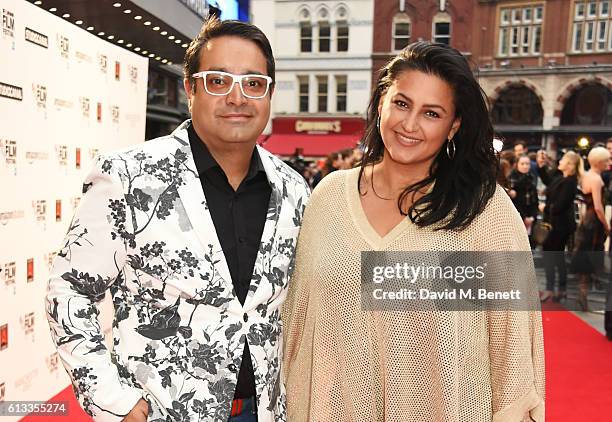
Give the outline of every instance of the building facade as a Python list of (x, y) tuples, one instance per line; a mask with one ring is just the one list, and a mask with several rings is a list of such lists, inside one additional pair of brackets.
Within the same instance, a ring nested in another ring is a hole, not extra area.
[[(305, 156), (321, 156), (325, 152), (354, 146), (361, 134), (363, 126), (371, 88), (373, 24), (373, 0), (330, 1), (293, 1), (253, 0), (251, 4), (251, 21), (264, 31), (272, 44), (276, 60), (276, 83), (272, 106), (272, 120), (266, 131), (271, 137), (264, 145), (274, 153), (277, 148), (277, 142), (285, 142), (285, 147), (278, 154), (285, 155), (287, 139), (294, 139), (295, 148), (302, 148)], [(274, 128), (282, 130), (283, 140), (274, 138)], [(312, 149), (306, 135), (314, 135), (310, 138), (320, 146)], [(326, 142), (330, 145), (325, 149), (321, 149), (320, 144)], [(324, 134), (330, 136), (327, 140), (319, 138)], [(294, 134), (300, 138), (286, 138)]]
[(590, 145), (603, 141), (612, 135), (612, 14), (610, 1), (555, 0), (551, 1), (479, 0), (446, 1), (442, 0), (391, 0), (376, 3), (374, 21), (377, 29), (373, 45), (373, 80), (380, 68), (396, 53), (411, 42), (419, 40), (432, 40), (449, 44), (463, 53), (471, 61), (475, 73), (490, 101), (490, 109), (496, 131), (505, 139), (506, 146), (519, 139), (526, 140), (532, 149), (545, 147), (550, 150), (573, 147), (580, 138), (588, 139)]

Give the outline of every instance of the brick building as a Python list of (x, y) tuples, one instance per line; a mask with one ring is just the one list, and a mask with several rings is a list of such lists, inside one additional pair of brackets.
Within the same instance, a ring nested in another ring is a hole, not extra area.
[(533, 149), (543, 145), (552, 150), (558, 147), (574, 147), (578, 138), (585, 137), (592, 143), (603, 141), (612, 135), (612, 1), (550, 0), (546, 1), (480, 0), (447, 2), (443, 0), (397, 1), (376, 2), (374, 22), (377, 29), (373, 47), (373, 79), (379, 68), (403, 46), (418, 39), (446, 41), (470, 58), (481, 85), (491, 100), (491, 111), (496, 129), (509, 143), (517, 139), (525, 139)]

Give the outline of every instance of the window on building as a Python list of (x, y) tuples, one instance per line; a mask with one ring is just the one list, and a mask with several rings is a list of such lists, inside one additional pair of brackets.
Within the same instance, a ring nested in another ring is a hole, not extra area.
[(561, 125), (596, 125), (607, 126), (612, 125), (612, 90), (600, 84), (587, 84), (577, 89), (566, 102), (562, 111), (560, 121)]
[(319, 31), (319, 52), (330, 52), (331, 38), (331, 28), (329, 22), (325, 21), (320, 21), (318, 25)]
[(433, 41), (436, 42), (445, 44), (450, 46), (451, 28), (451, 19), (449, 13), (442, 12), (434, 16), (433, 23)]
[(312, 26), (310, 22), (300, 22), (300, 52), (312, 52)]
[(491, 112), (491, 116), (494, 123), (500, 125), (541, 125), (543, 121), (543, 109), (540, 101), (537, 95), (530, 89), (521, 85), (512, 85), (501, 92), (494, 104)]
[(349, 27), (347, 21), (336, 21), (336, 30), (337, 52), (344, 52), (348, 51), (349, 41)]
[(392, 46), (393, 50), (398, 51), (402, 50), (410, 43), (411, 31), (411, 24), (410, 20), (408, 16), (404, 14), (394, 16), (393, 27), (393, 35)]
[(327, 75), (317, 76), (317, 112), (327, 112), (328, 108), (327, 106), (328, 102), (328, 78)]
[(612, 17), (610, 11), (610, 1), (606, 0), (600, 1), (580, 1), (575, 3), (573, 17), (571, 50), (575, 53), (589, 53), (593, 51), (603, 52), (604, 51), (612, 51), (612, 34), (610, 21)]
[(298, 75), (299, 95), (299, 112), (309, 112), (309, 75)]
[(343, 75), (338, 75), (334, 78), (336, 78), (336, 112), (347, 112), (347, 76)]
[(525, 5), (527, 6), (508, 8), (501, 8), (500, 13), (498, 51), (499, 56), (522, 56), (539, 55), (541, 52), (542, 36), (542, 26), (544, 9), (543, 5)]

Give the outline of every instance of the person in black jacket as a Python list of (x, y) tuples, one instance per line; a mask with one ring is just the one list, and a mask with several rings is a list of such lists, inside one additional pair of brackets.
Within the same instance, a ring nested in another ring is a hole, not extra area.
[[(538, 159), (538, 172), (541, 179), (547, 187), (546, 202), (542, 209), (545, 221), (553, 226), (543, 245), (546, 280), (546, 290), (540, 295), (543, 302), (551, 298), (556, 301), (566, 298), (566, 290), (567, 272), (564, 252), (569, 238), (576, 228), (574, 212), (574, 202), (578, 189), (578, 183), (583, 171), (582, 158), (575, 152), (571, 151), (564, 154), (556, 170), (546, 168), (544, 160)], [(555, 280), (555, 268), (558, 272), (559, 278), (559, 290), (553, 295)]]
[(530, 171), (531, 161), (529, 157), (525, 155), (519, 158), (517, 165), (510, 175), (510, 190), (508, 193), (511, 199), (524, 222), (527, 232), (530, 236), (530, 243), (534, 246), (531, 237), (531, 228), (538, 212), (538, 196), (535, 184), (534, 178)]

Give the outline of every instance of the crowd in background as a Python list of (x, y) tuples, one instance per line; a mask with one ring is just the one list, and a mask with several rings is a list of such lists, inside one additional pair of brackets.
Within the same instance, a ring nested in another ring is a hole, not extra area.
[[(579, 310), (588, 311), (588, 293), (596, 279), (593, 274), (601, 274), (604, 269), (604, 257), (605, 241), (609, 235), (612, 222), (605, 217), (605, 205), (612, 205), (612, 137), (604, 144), (597, 144), (584, 157), (585, 151), (562, 150), (554, 159), (544, 149), (529, 152), (525, 141), (516, 141), (511, 149), (501, 151), (498, 183), (505, 189), (523, 220), (532, 249), (541, 248), (544, 252), (544, 263), (546, 278), (546, 287), (540, 294), (541, 302), (567, 300), (567, 271), (577, 274), (578, 286), (576, 301)], [(299, 150), (286, 162), (301, 174), (313, 189), (326, 176), (333, 171), (353, 168), (360, 162), (363, 152), (358, 147), (333, 152), (324, 159), (312, 162), (306, 161)], [(605, 326), (608, 339), (612, 340), (612, 316), (610, 312), (605, 312)], [(612, 269), (609, 273), (612, 279)]]
[(299, 148), (290, 159), (286, 163), (288, 164), (305, 178), (312, 189), (326, 176), (330, 173), (337, 170), (354, 168), (360, 161), (363, 154), (359, 147), (344, 149), (330, 153), (325, 159), (311, 162), (307, 162), (301, 154)]

